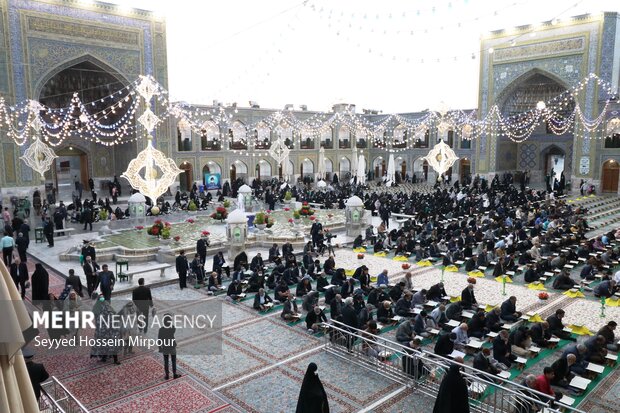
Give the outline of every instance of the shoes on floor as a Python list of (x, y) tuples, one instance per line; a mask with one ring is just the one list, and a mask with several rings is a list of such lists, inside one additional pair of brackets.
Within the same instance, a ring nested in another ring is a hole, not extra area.
[(183, 375), (179, 374), (174, 374), (173, 377), (173, 379), (176, 379), (181, 377)]

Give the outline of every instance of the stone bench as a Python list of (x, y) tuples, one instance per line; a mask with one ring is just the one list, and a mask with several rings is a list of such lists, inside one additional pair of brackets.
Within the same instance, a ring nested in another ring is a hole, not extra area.
[(153, 271), (160, 271), (160, 277), (164, 278), (166, 269), (173, 266), (169, 264), (159, 264), (157, 265), (151, 266), (147, 268), (133, 270), (122, 273), (122, 276), (119, 275), (119, 281), (122, 281), (122, 279), (133, 279), (133, 275), (145, 273)]

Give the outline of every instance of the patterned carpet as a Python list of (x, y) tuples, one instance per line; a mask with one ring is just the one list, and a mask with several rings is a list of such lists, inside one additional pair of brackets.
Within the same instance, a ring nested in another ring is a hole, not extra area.
[[(169, 310), (176, 314), (187, 314), (216, 303), (222, 307), (222, 337), (178, 330), (179, 347), (186, 350), (215, 340), (221, 349), (221, 355), (196, 355), (180, 354), (178, 358), (179, 372), (184, 375), (178, 380), (165, 381), (161, 355), (155, 351), (141, 351), (131, 356), (120, 356), (121, 366), (89, 359), (90, 349), (82, 348), (52, 353), (39, 350), (36, 358), (93, 412), (168, 412), (183, 413), (206, 412), (294, 412), (302, 380), (308, 363), (315, 362), (319, 367), (318, 373), (328, 394), (331, 412), (355, 412), (365, 409), (374, 412), (431, 412), (434, 401), (378, 374), (351, 364), (321, 349), (323, 339), (307, 333), (303, 322), (291, 326), (279, 318), (279, 310), (260, 315), (251, 308), (251, 299), (238, 303), (225, 302), (223, 296), (208, 296), (205, 290), (187, 289), (181, 292), (175, 284), (152, 288), (158, 314)], [(585, 304), (554, 293), (545, 305), (537, 301), (534, 292), (517, 285), (509, 285), (506, 292), (517, 295), (520, 306), (540, 310), (543, 315), (560, 306), (596, 315), (594, 302), (582, 300)], [(620, 390), (620, 374), (615, 369), (589, 396), (580, 408), (589, 412), (620, 411), (617, 395)], [(370, 256), (364, 261), (373, 275), (387, 267), (391, 282), (399, 281), (404, 275), (401, 262)], [(501, 294), (501, 284), (487, 277), (478, 281), (476, 292), (479, 300), (496, 304), (506, 298)], [(424, 268), (413, 265), (414, 285), (427, 288), (440, 280), (441, 272), (434, 267)], [(444, 273), (448, 293), (457, 295), (466, 283), (466, 275), (455, 273)], [(345, 268), (352, 269), (362, 264), (351, 251), (338, 250), (336, 261)], [(556, 357), (550, 356), (536, 362), (524, 371), (537, 374)], [(62, 290), (64, 279), (50, 271), (50, 284), (54, 292)], [(118, 305), (130, 295), (113, 296), (112, 302)], [(385, 337), (394, 338), (395, 330), (385, 332)], [(148, 337), (156, 337), (156, 331), (149, 330)], [(387, 400), (381, 399), (391, 394), (395, 395)]]

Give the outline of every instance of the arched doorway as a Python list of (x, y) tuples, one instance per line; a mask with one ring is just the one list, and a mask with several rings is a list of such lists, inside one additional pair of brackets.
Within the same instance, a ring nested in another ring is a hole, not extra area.
[(84, 191), (88, 186), (89, 173), (88, 156), (83, 150), (73, 146), (68, 146), (55, 151), (56, 155), (58, 156), (52, 166), (52, 176), (53, 184), (57, 194), (56, 200), (71, 201), (73, 193), (76, 189), (76, 182), (80, 182)]
[(339, 168), (339, 173), (341, 178), (344, 178), (347, 173), (350, 173), (351, 169), (351, 164), (348, 158), (346, 157), (341, 157)]
[(272, 175), (272, 168), (271, 164), (267, 161), (263, 159), (258, 162), (257, 167), (257, 172), (258, 172), (257, 176), (262, 180), (267, 180), (271, 179)]
[(405, 159), (401, 157), (397, 157), (395, 161), (396, 165), (400, 165), (400, 171), (401, 179), (403, 179), (404, 180), (407, 173), (407, 164)]
[(314, 173), (314, 165), (312, 161), (310, 159), (306, 158), (307, 159), (304, 159), (301, 165), (301, 177), (304, 178), (307, 176), (313, 177)]
[(459, 172), (460, 180), (462, 181), (470, 176), (471, 172), (471, 163), (469, 159), (467, 158), (462, 158), (459, 162)]
[(602, 191), (609, 193), (618, 193), (618, 188), (620, 172), (620, 165), (617, 161), (613, 160), (608, 160), (603, 163), (602, 172)]
[(185, 161), (178, 166), (183, 172), (179, 175), (180, 185), (180, 191), (190, 191), (192, 187), (193, 183), (193, 168), (191, 163)]
[(554, 145), (553, 145), (543, 151), (542, 154), (543, 175), (546, 181), (546, 176), (549, 175), (551, 188), (554, 188), (555, 181), (559, 181), (561, 175), (565, 168), (565, 152), (560, 148)]

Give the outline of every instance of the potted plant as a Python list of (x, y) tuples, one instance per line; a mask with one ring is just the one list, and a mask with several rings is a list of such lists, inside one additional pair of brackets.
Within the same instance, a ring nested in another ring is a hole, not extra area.
[(302, 205), (301, 209), (299, 211), (300, 215), (309, 217), (313, 215), (314, 215), (314, 210), (312, 210), (308, 203), (309, 202), (304, 202)]
[(403, 263), (401, 267), (402, 267), (403, 270), (407, 270), (409, 269), (411, 265), (408, 263)]
[(254, 224), (256, 228), (262, 231), (267, 227), (267, 216), (265, 212), (259, 211), (255, 216), (254, 220)]
[(549, 294), (548, 293), (543, 291), (538, 294), (538, 297), (541, 302), (545, 302), (549, 298)]
[(292, 197), (292, 193), (289, 191), (288, 190), (285, 194), (284, 199), (284, 203), (288, 204), (289, 203), (291, 202)]
[(108, 210), (106, 209), (100, 209), (99, 214), (99, 219), (102, 221), (104, 221), (108, 219)]
[(225, 208), (229, 208), (231, 205), (230, 200), (226, 199), (223, 202), (223, 207)]
[(177, 235), (178, 236), (173, 237), (173, 240), (178, 243), (179, 243), (179, 242), (181, 238), (181, 237)]
[(198, 208), (194, 200), (190, 200), (188, 206), (188, 211), (195, 214), (197, 212)]
[(293, 213), (293, 218), (295, 223), (299, 223), (300, 219), (301, 219), (301, 215), (299, 211), (297, 210), (296, 209)]
[(171, 236), (171, 234), (170, 227), (165, 226), (161, 232), (161, 235), (162, 239), (167, 240), (169, 240)]
[(224, 207), (217, 207), (215, 212), (214, 212), (209, 216), (213, 219), (218, 220), (223, 223), (223, 220), (227, 218), (228, 214), (227, 209)]

